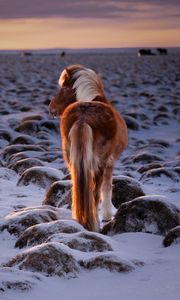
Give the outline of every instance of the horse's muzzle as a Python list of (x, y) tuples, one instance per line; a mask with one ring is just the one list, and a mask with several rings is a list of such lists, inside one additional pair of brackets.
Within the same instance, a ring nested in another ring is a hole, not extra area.
[(50, 116), (54, 117), (52, 118), (57, 118), (58, 117), (58, 113), (56, 109), (54, 109), (52, 105), (52, 100), (48, 107)]

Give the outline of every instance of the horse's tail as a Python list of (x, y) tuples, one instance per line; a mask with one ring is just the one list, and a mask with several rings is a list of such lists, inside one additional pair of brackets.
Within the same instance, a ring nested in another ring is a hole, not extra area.
[(70, 164), (72, 180), (73, 184), (72, 191), (72, 213), (74, 218), (82, 225), (89, 230), (96, 231), (98, 230), (98, 225), (96, 207), (95, 201), (93, 193), (94, 187), (93, 177), (94, 177), (93, 139), (93, 135), (92, 128), (86, 123), (76, 121), (72, 127), (69, 133), (70, 145)]

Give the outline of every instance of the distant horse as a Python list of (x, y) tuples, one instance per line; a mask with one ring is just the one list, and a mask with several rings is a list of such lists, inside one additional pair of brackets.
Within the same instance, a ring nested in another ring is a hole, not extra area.
[(166, 48), (157, 48), (158, 53), (161, 55), (167, 55), (168, 53)]
[(64, 69), (59, 78), (59, 83), (61, 88), (58, 93), (51, 101), (49, 108), (50, 113), (60, 116), (61, 120), (61, 126), (60, 126), (62, 142), (63, 155), (69, 169), (72, 180), (72, 216), (87, 229), (93, 231), (99, 231), (98, 205), (101, 198), (102, 204), (103, 220), (107, 221), (112, 218), (112, 205), (111, 201), (112, 191), (112, 171), (115, 162), (127, 145), (128, 139), (126, 123), (105, 96), (103, 86), (99, 76), (92, 70), (79, 65), (73, 65)]

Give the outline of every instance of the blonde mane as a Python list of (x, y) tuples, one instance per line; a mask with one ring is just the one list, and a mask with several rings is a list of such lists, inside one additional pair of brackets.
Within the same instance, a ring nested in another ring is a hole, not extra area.
[(73, 78), (75, 81), (73, 85), (73, 87), (76, 91), (76, 97), (77, 101), (82, 101), (86, 102), (91, 101), (97, 97), (97, 96), (101, 96), (102, 97), (104, 95), (103, 88), (101, 81), (99, 77), (93, 70), (85, 68), (86, 69), (80, 70), (78, 70), (78, 71), (74, 73)]
[[(97, 96), (104, 97), (104, 91), (102, 83), (100, 78), (93, 70), (86, 68), (79, 69), (79, 65), (71, 76), (72, 81), (74, 82), (72, 88), (75, 89), (76, 95), (76, 100), (79, 101), (87, 102), (91, 101), (97, 97)], [(68, 71), (67, 69), (64, 69), (60, 76), (59, 81), (60, 88), (61, 87), (63, 87), (66, 80), (69, 76)]]

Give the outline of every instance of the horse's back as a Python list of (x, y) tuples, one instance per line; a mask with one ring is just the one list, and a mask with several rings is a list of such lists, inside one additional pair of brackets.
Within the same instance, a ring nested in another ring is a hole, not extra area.
[(123, 119), (117, 111), (109, 104), (104, 103), (96, 101), (90, 102), (78, 102), (74, 103), (67, 107), (62, 116), (61, 121), (61, 129), (62, 135), (65, 135), (67, 139), (72, 126), (78, 121), (81, 127), (85, 123), (89, 125), (92, 129), (93, 135), (95, 142), (96, 148), (100, 151), (107, 146), (109, 148), (114, 147), (115, 151), (115, 157), (122, 151), (118, 148), (125, 148), (126, 142), (127, 128), (125, 123)]
[(67, 107), (62, 116), (62, 125), (64, 122), (69, 129), (70, 129), (74, 123), (78, 120), (80, 122), (89, 124), (93, 130), (103, 131), (104, 128), (108, 128), (111, 130), (111, 134), (113, 135), (115, 130), (116, 124), (116, 120), (114, 112), (111, 106), (101, 102), (97, 102), (93, 101), (94, 102), (77, 102), (72, 104)]

